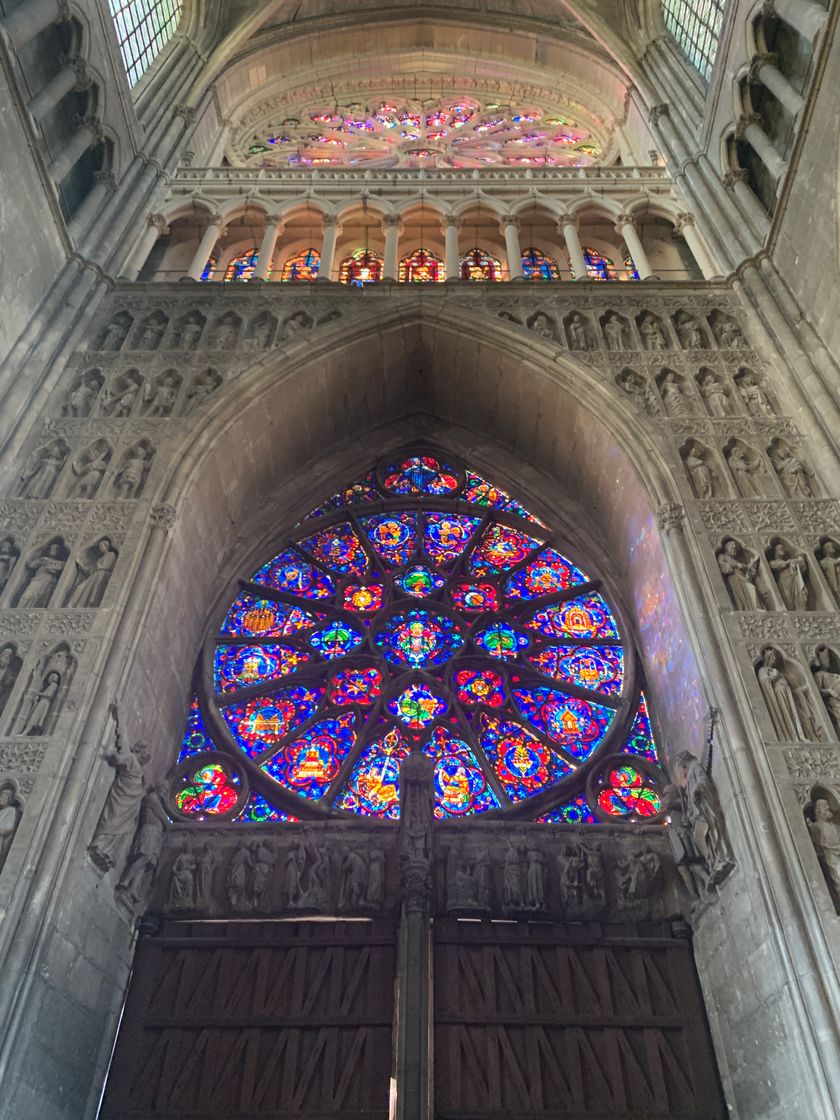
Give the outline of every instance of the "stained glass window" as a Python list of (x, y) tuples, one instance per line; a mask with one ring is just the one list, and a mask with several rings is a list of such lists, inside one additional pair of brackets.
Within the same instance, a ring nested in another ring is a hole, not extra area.
[(722, 24), (726, 0), (660, 0), (666, 27), (687, 59), (698, 71), (704, 79), (709, 80), (714, 65)]
[(420, 248), (400, 260), (398, 278), (400, 283), (440, 283), (446, 280), (444, 261), (439, 257), (427, 249)]
[(310, 247), (299, 252), (286, 260), (282, 267), (280, 278), (282, 282), (312, 282), (317, 278), (320, 264), (320, 254), (318, 250)]
[(216, 256), (209, 257), (204, 269), (200, 278), (202, 282), (208, 282), (212, 280), (218, 261)]
[(529, 280), (557, 280), (561, 277), (559, 267), (556, 260), (534, 247), (530, 247), (524, 250), (521, 261), (525, 278)]
[(247, 281), (253, 277), (258, 261), (258, 248), (254, 247), (242, 253), (231, 259), (226, 268), (224, 278), (225, 282), (238, 281)]
[(399, 767), (410, 751), (422, 751), (435, 761), (436, 814), (439, 818), (484, 813), (504, 816), (534, 799), (533, 817), (550, 822), (649, 821), (663, 817), (656, 749), (645, 696), (630, 693), (636, 673), (627, 671), (631, 654), (604, 589), (593, 573), (572, 560), (547, 526), (514, 497), (449, 456), (428, 448), (393, 454), (318, 506), (256, 571), (244, 578), (201, 665), (209, 666), (204, 692), (193, 698), (179, 757), (179, 812), (200, 819), (237, 818), (252, 823), (321, 817), (335, 811), (392, 819), (399, 815)]
[[(618, 279), (618, 273), (612, 260), (594, 248), (584, 247), (583, 252), (589, 278), (595, 280), (603, 281), (614, 280)], [(570, 262), (570, 268), (574, 279), (574, 271)]]
[(501, 262), (481, 248), (476, 247), (462, 256), (460, 260), (460, 278), (465, 281), (484, 282), (499, 282), (502, 278)]
[(108, 0), (129, 85), (135, 85), (176, 31), (181, 17), (182, 7), (180, 0)]
[(626, 279), (638, 281), (640, 278), (634, 262), (631, 255), (629, 255), (624, 258), (624, 266), (626, 274)]
[(379, 282), (382, 278), (383, 260), (379, 254), (371, 250), (365, 249), (359, 249), (340, 262), (339, 271), (339, 282), (353, 286), (362, 286), (366, 284)]

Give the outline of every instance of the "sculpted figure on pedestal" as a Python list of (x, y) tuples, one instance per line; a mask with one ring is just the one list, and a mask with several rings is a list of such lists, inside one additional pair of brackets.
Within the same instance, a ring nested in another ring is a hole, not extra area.
[(221, 377), (214, 371), (209, 369), (203, 371), (197, 375), (187, 394), (186, 403), (184, 407), (184, 414), (188, 415), (201, 406), (218, 387), (221, 383)]
[(129, 416), (140, 393), (142, 380), (137, 370), (132, 370), (115, 378), (102, 395), (100, 409), (103, 415), (115, 418), (125, 418)]
[(700, 760), (689, 751), (681, 751), (676, 758), (677, 783), (683, 794), (682, 814), (684, 822), (691, 828), (691, 837), (694, 847), (701, 857), (713, 883), (719, 883), (734, 867), (734, 860), (717, 789), (711, 774), (714, 727), (717, 713), (713, 709), (710, 714), (708, 731)]
[(141, 902), (147, 886), (158, 863), (162, 846), (164, 829), (169, 822), (163, 801), (168, 790), (164, 782), (154, 784), (144, 797), (140, 809), (139, 824), (132, 843), (127, 864), (116, 889), (118, 898), (131, 907), (135, 907)]
[(814, 473), (801, 457), (797, 455), (782, 441), (776, 438), (767, 450), (773, 466), (788, 496), (795, 498), (810, 498), (814, 496), (812, 481)]
[(226, 884), (228, 901), (232, 909), (239, 911), (245, 911), (250, 909), (249, 887), (253, 862), (253, 856), (249, 847), (245, 843), (241, 842), (232, 855), (229, 865)]
[(299, 903), (302, 892), (302, 878), (307, 858), (306, 850), (302, 839), (298, 841), (288, 849), (285, 857), (284, 880), (284, 898), (286, 906), (295, 907)]
[(705, 343), (701, 329), (696, 319), (686, 313), (682, 313), (676, 322), (677, 333), (683, 348), (687, 350), (701, 349), (705, 347)]
[(667, 342), (666, 337), (661, 327), (654, 317), (648, 313), (643, 316), (639, 322), (639, 330), (643, 345), (648, 351), (661, 351), (667, 349)]
[(736, 321), (729, 316), (717, 312), (712, 316), (713, 330), (719, 346), (724, 349), (736, 349), (743, 348), (745, 343), (742, 331)]
[(676, 374), (672, 371), (666, 370), (659, 380), (660, 393), (666, 410), (669, 415), (676, 417), (685, 417), (692, 413), (691, 401)]
[(148, 318), (141, 326), (135, 340), (134, 348), (141, 350), (156, 350), (160, 343), (168, 321), (161, 313), (156, 313)]
[(181, 384), (181, 379), (174, 371), (170, 371), (159, 378), (154, 384), (147, 384), (145, 415), (152, 417), (166, 417), (170, 416), (174, 407)]
[(776, 736), (779, 740), (793, 742), (819, 739), (813, 712), (804, 684), (792, 683), (793, 673), (783, 655), (773, 647), (769, 646), (764, 649), (757, 673), (758, 680)]
[(761, 460), (757, 455), (753, 458), (749, 456), (745, 447), (740, 442), (732, 440), (728, 450), (725, 449), (730, 470), (739, 492), (744, 497), (749, 498), (763, 496), (756, 477), (763, 471)]
[(101, 378), (92, 372), (83, 375), (78, 381), (68, 392), (62, 408), (62, 414), (69, 417), (80, 418), (88, 416), (101, 386)]
[(368, 877), (368, 865), (362, 854), (354, 847), (348, 847), (345, 851), (341, 867), (342, 875), (340, 883), (338, 906), (340, 910), (357, 910), (365, 900)]
[(114, 476), (113, 485), (116, 496), (120, 499), (127, 500), (139, 497), (142, 491), (149, 468), (150, 469), (153, 452), (145, 443), (140, 443), (127, 452), (119, 468)]
[(6, 643), (0, 647), (0, 716), (4, 711), (22, 666), (22, 660), (17, 653), (17, 647), (12, 643)]
[(836, 600), (840, 603), (840, 545), (828, 537), (822, 543), (821, 554), (819, 563), (827, 583)]
[(34, 499), (46, 499), (51, 495), (69, 453), (69, 447), (62, 439), (56, 439), (37, 450), (33, 455), (25, 471), (21, 476), (18, 492), (19, 497)]
[(585, 322), (580, 314), (576, 312), (570, 316), (568, 323), (568, 336), (570, 350), (589, 350), (589, 341), (587, 328)]
[(251, 875), (249, 887), (248, 898), (251, 909), (258, 910), (262, 909), (266, 902), (274, 861), (274, 853), (263, 838), (258, 838), (251, 843)]
[(768, 609), (763, 594), (758, 585), (760, 560), (757, 555), (751, 558), (733, 538), (727, 538), (717, 556), (718, 565), (725, 584), (736, 609), (744, 611), (762, 611)]
[(840, 736), (840, 658), (826, 645), (820, 645), (815, 652), (815, 660), (812, 664), (812, 673), (836, 733)]
[(0, 595), (4, 591), (20, 555), (20, 551), (16, 546), (14, 538), (10, 535), (0, 536)]
[(98, 345), (98, 350), (111, 352), (120, 350), (127, 336), (132, 320), (126, 312), (120, 312), (105, 329)]
[(503, 869), (504, 902), (505, 909), (509, 911), (525, 909), (526, 903), (525, 869), (523, 865), (524, 849), (513, 837), (509, 842)]
[(14, 790), (10, 784), (4, 784), (0, 789), (0, 872), (4, 865), (15, 836), (22, 814), (21, 810), (15, 799)]
[(555, 326), (551, 319), (542, 311), (538, 311), (527, 319), (527, 327), (540, 337), (549, 340), (556, 341), (557, 336)]
[(660, 857), (649, 844), (643, 844), (616, 859), (614, 871), (617, 909), (641, 916), (654, 916), (659, 906), (661, 890), (661, 875), (662, 867)]
[(700, 391), (706, 404), (709, 414), (716, 418), (723, 418), (733, 414), (731, 402), (725, 384), (712, 371), (707, 370), (699, 380)]
[(196, 854), (195, 891), (195, 909), (205, 912), (211, 909), (213, 902), (213, 895), (212, 886), (213, 874), (216, 864), (216, 853), (207, 841)]
[(105, 756), (106, 760), (116, 771), (88, 850), (92, 862), (103, 871), (109, 871), (115, 864), (124, 841), (134, 830), (138, 810), (146, 792), (144, 769), (151, 757), (151, 750), (144, 742), (137, 742), (131, 750), (124, 746), (115, 707), (112, 711), (115, 721), (115, 738), (113, 751)]
[(201, 335), (204, 325), (203, 317), (196, 312), (187, 315), (181, 322), (176, 334), (176, 348), (185, 351), (190, 351), (194, 349)]
[(175, 910), (190, 910), (195, 907), (196, 895), (196, 873), (197, 865), (195, 857), (185, 842), (174, 862), (171, 871), (168, 907)]
[(16, 605), (21, 608), (46, 608), (49, 604), (68, 558), (68, 549), (61, 538), (56, 537), (48, 541), (36, 555), (25, 562), (26, 577), (18, 594)]
[(55, 671), (49, 671), (44, 677), (40, 687), (33, 696), (31, 706), (20, 727), (19, 734), (34, 737), (44, 734), (58, 700), (61, 684), (61, 675)]
[(365, 901), (367, 906), (374, 909), (380, 909), (384, 905), (385, 895), (385, 854), (381, 849), (375, 848), (370, 851), (368, 866), (368, 875)]
[(710, 456), (708, 450), (695, 440), (691, 440), (686, 443), (681, 451), (686, 470), (695, 494), (698, 498), (707, 499), (715, 496), (718, 490), (716, 479), (710, 466)]
[(759, 418), (764, 417), (771, 417), (775, 415), (774, 410), (766, 393), (757, 380), (752, 370), (743, 369), (736, 378), (737, 385), (747, 411), (752, 415)]
[(809, 589), (806, 582), (807, 560), (803, 555), (793, 555), (783, 542), (775, 542), (768, 555), (768, 562), (775, 579), (786, 608), (791, 611), (804, 611), (808, 609)]
[(108, 536), (102, 538), (82, 554), (81, 560), (76, 560), (77, 578), (67, 601), (69, 607), (98, 607), (101, 603), (119, 555)]
[(626, 333), (624, 325), (618, 315), (613, 313), (603, 321), (603, 332), (607, 348), (611, 351), (618, 351), (626, 348)]
[(666, 834), (675, 864), (686, 889), (692, 897), (701, 897), (710, 887), (711, 881), (705, 862), (694, 841), (693, 826), (689, 816), (685, 792), (682, 786), (672, 783), (664, 789), (664, 804), (669, 814), (669, 824)]
[(474, 875), (472, 874), (469, 861), (455, 844), (448, 851), (446, 870), (447, 900), (447, 912), (455, 911), (474, 910), (478, 909), (478, 888)]
[(295, 312), (284, 322), (279, 341), (284, 342), (290, 341), (303, 331), (310, 329), (313, 325), (313, 319), (305, 312), (301, 310)]
[(630, 369), (625, 369), (618, 377), (618, 384), (633, 400), (635, 405), (641, 410), (652, 416), (658, 415), (661, 410), (659, 402), (646, 377)]
[(541, 911), (545, 909), (545, 859), (542, 852), (537, 848), (528, 848), (526, 856), (527, 862), (526, 879), (527, 889), (525, 902), (527, 909), (534, 911)]
[(67, 489), (67, 498), (92, 499), (98, 491), (111, 457), (111, 449), (105, 440), (99, 440), (82, 450), (70, 464), (73, 479)]
[(840, 913), (840, 827), (836, 822), (836, 815), (826, 799), (820, 798), (815, 801), (813, 812), (813, 819), (807, 822), (813, 844), (832, 894), (835, 907)]

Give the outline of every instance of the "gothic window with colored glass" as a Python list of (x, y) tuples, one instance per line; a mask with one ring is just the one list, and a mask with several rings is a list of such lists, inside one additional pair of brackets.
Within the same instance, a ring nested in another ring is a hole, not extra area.
[(110, 9), (129, 85), (135, 85), (176, 31), (181, 17), (182, 7), (180, 0), (109, 0)]
[(664, 815), (657, 752), (633, 651), (603, 583), (533, 511), (496, 483), (435, 448), (420, 447), (393, 454), (314, 508), (260, 566), (240, 580), (205, 651), (178, 761), (176, 810), (184, 819), (309, 820), (344, 814), (393, 820), (399, 816), (399, 768), (411, 750), (433, 759), (438, 818), (487, 815), (554, 822), (657, 821)]
[(226, 267), (224, 279), (226, 282), (237, 281), (247, 281), (253, 277), (259, 258), (258, 248), (254, 247), (232, 258)]
[(282, 266), (280, 278), (282, 282), (311, 282), (317, 279), (320, 265), (320, 252), (316, 249), (311, 247), (301, 251), (287, 259)]
[(686, 58), (707, 81), (710, 77), (714, 64), (720, 36), (726, 0), (661, 0), (661, 4), (665, 26)]
[(405, 257), (400, 261), (398, 278), (400, 283), (440, 283), (446, 280), (445, 266), (443, 260), (434, 253), (423, 248), (419, 248)]

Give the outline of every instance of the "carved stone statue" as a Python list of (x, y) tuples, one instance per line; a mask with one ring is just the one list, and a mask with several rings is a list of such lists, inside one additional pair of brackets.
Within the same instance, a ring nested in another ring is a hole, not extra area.
[(586, 325), (582, 317), (579, 313), (575, 312), (571, 316), (568, 322), (568, 336), (570, 349), (584, 351), (589, 349), (589, 340)]
[(385, 896), (385, 854), (380, 848), (373, 848), (369, 854), (367, 887), (365, 900), (367, 907), (374, 909), (381, 909), (384, 904)]
[(184, 351), (190, 351), (194, 349), (201, 335), (203, 328), (203, 320), (199, 317), (195, 315), (189, 315), (183, 320), (179, 330), (177, 340), (177, 348)]
[(131, 320), (127, 316), (118, 315), (106, 328), (97, 348), (102, 351), (119, 351), (127, 336)]
[(709, 413), (712, 417), (721, 418), (732, 415), (733, 411), (727, 389), (723, 382), (709, 370), (700, 382), (700, 392), (704, 399)]
[(478, 888), (468, 860), (457, 844), (453, 844), (448, 853), (446, 869), (447, 899), (447, 912), (473, 911), (478, 909)]
[(683, 460), (694, 491), (698, 498), (707, 499), (715, 495), (717, 489), (714, 476), (710, 467), (706, 451), (697, 441), (689, 441), (683, 453)]
[(255, 350), (262, 349), (268, 346), (275, 326), (274, 321), (268, 318), (262, 318), (254, 321), (248, 334), (242, 344), (243, 348), (249, 350)]
[(506, 911), (513, 911), (526, 909), (526, 875), (523, 858), (525, 854), (524, 847), (513, 838), (509, 842), (503, 868), (504, 905)]
[(216, 856), (215, 852), (209, 843), (205, 842), (202, 848), (196, 854), (195, 891), (195, 908), (205, 913), (212, 908), (213, 900), (213, 892), (212, 888), (213, 874), (216, 864)]
[(61, 674), (54, 669), (46, 672), (39, 687), (32, 697), (31, 703), (19, 729), (19, 734), (34, 737), (45, 733), (57, 704), (61, 687)]
[(79, 380), (68, 392), (62, 410), (63, 415), (70, 417), (80, 418), (88, 416), (100, 388), (100, 383), (95, 376), (89, 374), (82, 376)]
[(158, 348), (166, 326), (166, 322), (165, 318), (158, 318), (152, 317), (143, 325), (140, 331), (135, 344), (135, 348), (141, 350), (155, 350)]
[(34, 499), (46, 499), (51, 495), (69, 453), (69, 447), (61, 440), (54, 440), (36, 451), (21, 479), (18, 492), (20, 497)]
[(323, 913), (328, 909), (330, 900), (330, 882), (331, 876), (329, 856), (326, 852), (313, 848), (307, 848), (306, 853), (308, 866), (304, 888), (300, 896), (299, 908)]
[(670, 821), (666, 834), (676, 867), (686, 889), (692, 897), (702, 897), (711, 886), (711, 879), (703, 858), (694, 842), (693, 829), (689, 815), (685, 792), (682, 786), (674, 784), (667, 786), (664, 791), (664, 804), (669, 813)]
[(607, 347), (611, 351), (618, 351), (624, 349), (626, 345), (625, 328), (620, 318), (614, 314), (603, 321), (603, 332)]
[(195, 908), (196, 896), (196, 875), (197, 863), (195, 857), (185, 842), (171, 867), (170, 884), (168, 903), (168, 908), (175, 910), (191, 910)]
[(279, 341), (284, 342), (290, 341), (303, 331), (310, 329), (313, 324), (311, 317), (304, 311), (300, 310), (295, 312), (284, 322)]
[(71, 607), (99, 607), (119, 556), (108, 536), (100, 538), (93, 547), (85, 552), (81, 561), (76, 560), (77, 580), (66, 604)]
[(756, 477), (762, 470), (761, 460), (757, 459), (750, 459), (745, 450), (739, 443), (733, 443), (727, 454), (729, 467), (739, 492), (744, 498), (761, 497), (762, 493)]
[(239, 322), (231, 318), (222, 317), (216, 325), (212, 334), (210, 345), (215, 349), (227, 349), (232, 347), (236, 342), (239, 332)]
[(747, 370), (737, 380), (738, 388), (747, 411), (755, 417), (770, 417), (774, 416), (774, 411), (766, 394), (751, 371)]
[(649, 844), (643, 844), (617, 859), (615, 866), (615, 876), (617, 903), (619, 909), (653, 915), (656, 911), (660, 900), (662, 866), (660, 857)]
[(795, 498), (810, 498), (814, 496), (812, 482), (813, 472), (800, 457), (794, 455), (792, 451), (775, 441), (769, 449), (769, 455), (774, 468), (788, 496)]
[(715, 328), (715, 334), (720, 347), (726, 349), (739, 349), (744, 347), (744, 339), (742, 331), (736, 322), (732, 318), (722, 316), (717, 321)]
[(736, 609), (744, 611), (766, 611), (766, 605), (758, 585), (759, 557), (755, 556), (751, 561), (744, 561), (741, 557), (743, 552), (735, 539), (729, 538), (724, 541), (722, 549), (717, 556), (718, 565), (725, 584)]
[(146, 476), (151, 464), (151, 454), (143, 444), (138, 444), (127, 453), (114, 477), (113, 484), (117, 497), (124, 500), (129, 500), (138, 497), (142, 490)]
[(5, 589), (20, 555), (20, 551), (15, 544), (14, 538), (10, 535), (0, 536), (0, 595)]
[(283, 886), (285, 905), (294, 908), (299, 904), (302, 893), (302, 879), (307, 860), (306, 849), (302, 840), (299, 840), (286, 851)]
[(545, 910), (545, 859), (543, 853), (536, 847), (527, 849), (526, 858), (527, 862), (526, 871), (526, 908), (536, 912)]
[(402, 763), (399, 776), (400, 794), (400, 824), (399, 845), (403, 902), (408, 910), (425, 910), (431, 898), (431, 866), (433, 854), (433, 830), (435, 795), (434, 790), (434, 762), (420, 751), (411, 751)]
[(676, 324), (677, 333), (683, 349), (690, 350), (702, 349), (705, 345), (702, 332), (696, 319), (689, 315), (684, 313)]
[(808, 609), (809, 589), (806, 583), (807, 561), (803, 555), (793, 557), (783, 543), (777, 541), (767, 559), (786, 607), (789, 611), (804, 611)]
[(835, 907), (840, 912), (840, 827), (835, 821), (835, 816), (827, 800), (820, 798), (814, 803), (814, 821), (807, 821), (811, 839), (833, 895)]
[(22, 660), (18, 655), (16, 646), (11, 642), (0, 645), (0, 716), (4, 712), (21, 669), (22, 665)]
[(138, 810), (146, 792), (144, 769), (151, 757), (151, 750), (144, 742), (137, 742), (132, 749), (127, 749), (123, 742), (116, 712), (114, 708), (115, 728), (114, 750), (106, 756), (106, 760), (116, 771), (88, 850), (91, 860), (103, 871), (108, 871), (115, 865), (123, 842), (134, 830)]
[(492, 904), (492, 870), (489, 851), (486, 847), (482, 846), (475, 850), (473, 869), (473, 875), (476, 885), (478, 909), (485, 913), (490, 913)]
[(667, 340), (660, 326), (656, 320), (652, 315), (648, 314), (643, 317), (639, 323), (639, 330), (644, 348), (651, 351), (661, 351), (667, 349)]
[(251, 871), (249, 897), (250, 909), (259, 910), (265, 906), (274, 862), (274, 853), (266, 842), (265, 838), (258, 838), (251, 843)]
[(67, 489), (67, 498), (92, 499), (96, 494), (102, 481), (110, 459), (110, 449), (104, 441), (98, 441), (82, 451), (70, 464), (73, 477)]
[(788, 742), (805, 741), (816, 737), (813, 718), (809, 702), (802, 687), (797, 688), (795, 693), (784, 672), (785, 662), (781, 654), (771, 646), (763, 651), (761, 664), (757, 671), (758, 680), (776, 736), (779, 740)]
[(0, 787), (0, 871), (2, 871), (12, 845), (22, 814), (20, 808), (16, 803), (13, 788), (8, 784)]
[(665, 407), (668, 414), (675, 417), (684, 417), (691, 414), (691, 403), (676, 374), (671, 371), (667, 371), (660, 381), (660, 393)]
[(652, 416), (660, 414), (660, 404), (647, 379), (633, 370), (628, 369), (623, 371), (618, 380), (620, 387), (632, 398), (637, 407)]
[(840, 548), (834, 541), (829, 539), (822, 544), (822, 554), (819, 562), (827, 583), (835, 597), (840, 603)]
[(112, 387), (109, 387), (103, 395), (100, 406), (103, 414), (117, 418), (124, 418), (129, 416), (140, 393), (140, 380), (138, 374), (137, 379), (127, 376), (123, 379), (115, 379)]
[(251, 905), (250, 894), (250, 881), (253, 864), (253, 855), (249, 847), (241, 843), (233, 853), (229, 865), (226, 884), (228, 901), (232, 909), (238, 911), (248, 911)]
[(341, 867), (342, 875), (339, 893), (339, 910), (358, 910), (365, 900), (368, 877), (368, 865), (363, 855), (354, 847), (348, 847), (345, 851)]
[(146, 414), (150, 417), (166, 417), (170, 416), (175, 405), (181, 382), (179, 377), (171, 372), (162, 376), (152, 388), (151, 384), (147, 387), (149, 391), (146, 402)]
[(684, 795), (684, 812), (686, 821), (691, 828), (693, 843), (703, 860), (713, 883), (720, 883), (734, 867), (734, 860), (715, 783), (711, 776), (713, 743), (716, 713), (713, 709), (710, 714), (708, 731), (700, 759), (688, 751), (682, 751), (676, 756), (677, 781)]
[(117, 897), (133, 908), (141, 902), (146, 886), (157, 866), (162, 846), (164, 829), (169, 822), (163, 801), (167, 792), (166, 783), (160, 782), (154, 785), (144, 797), (140, 807), (139, 824), (132, 843), (127, 864), (116, 889)]
[(538, 311), (528, 319), (527, 324), (528, 328), (542, 338), (549, 340), (556, 341), (556, 329), (554, 324), (550, 318), (542, 311)]
[(42, 549), (38, 555), (26, 562), (26, 578), (17, 600), (17, 605), (22, 608), (44, 608), (48, 606), (67, 561), (68, 551), (61, 538), (53, 538)]
[(184, 409), (184, 414), (190, 414), (204, 403), (220, 384), (220, 377), (211, 370), (205, 370), (198, 374), (188, 392)]
[(837, 657), (827, 645), (820, 645), (815, 652), (815, 660), (811, 667), (814, 679), (836, 732), (840, 736), (840, 675)]

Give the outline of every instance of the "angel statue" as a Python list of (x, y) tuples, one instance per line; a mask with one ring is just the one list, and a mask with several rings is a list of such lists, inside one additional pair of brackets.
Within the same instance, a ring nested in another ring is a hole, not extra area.
[(735, 863), (727, 833), (721, 804), (714, 781), (711, 776), (714, 731), (718, 710), (710, 708), (707, 734), (700, 760), (687, 749), (676, 756), (677, 783), (682, 792), (684, 820), (689, 828), (693, 845), (705, 864), (712, 883), (717, 885), (732, 871)]

